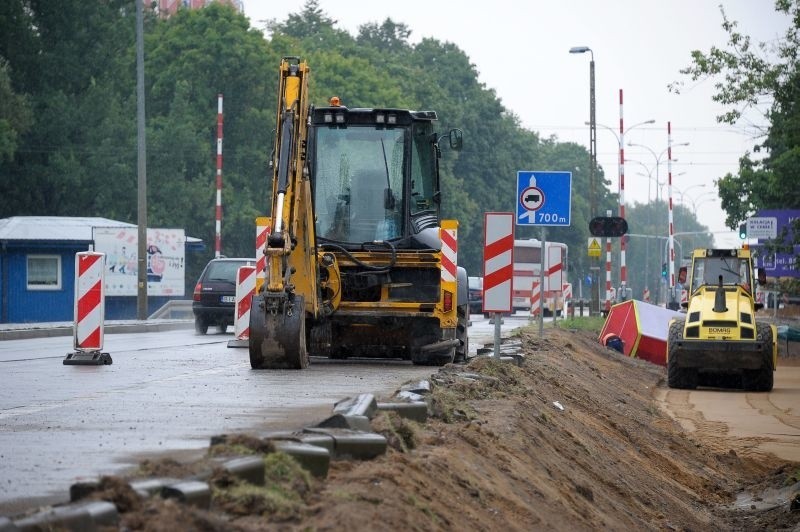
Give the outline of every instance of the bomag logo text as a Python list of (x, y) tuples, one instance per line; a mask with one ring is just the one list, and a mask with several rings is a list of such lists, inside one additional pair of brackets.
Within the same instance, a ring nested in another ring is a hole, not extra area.
[(730, 328), (720, 327), (710, 327), (709, 330), (709, 334), (728, 334), (732, 333)]

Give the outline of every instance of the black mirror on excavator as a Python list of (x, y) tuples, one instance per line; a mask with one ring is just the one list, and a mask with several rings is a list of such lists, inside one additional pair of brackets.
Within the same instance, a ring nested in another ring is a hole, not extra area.
[(758, 284), (762, 286), (767, 284), (767, 280), (766, 270), (763, 268), (758, 268), (757, 271), (757, 276)]

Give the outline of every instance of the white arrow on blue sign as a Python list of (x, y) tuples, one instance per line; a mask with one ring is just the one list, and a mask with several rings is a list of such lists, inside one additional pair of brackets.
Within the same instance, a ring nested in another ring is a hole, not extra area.
[(516, 225), (545, 226), (569, 226), (571, 211), (571, 172), (527, 171), (517, 171)]

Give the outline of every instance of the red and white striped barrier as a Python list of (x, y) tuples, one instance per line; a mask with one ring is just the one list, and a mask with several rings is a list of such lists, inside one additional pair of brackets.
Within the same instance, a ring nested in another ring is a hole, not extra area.
[(484, 232), (483, 269), (484, 273), (483, 288), (483, 309), (485, 313), (507, 313), (512, 311), (513, 248), (514, 242), (514, 213), (488, 212), (484, 214)]
[(112, 363), (110, 356), (106, 353), (101, 353), (104, 337), (104, 310), (105, 288), (104, 284), (105, 254), (97, 252), (76, 252), (75, 267), (75, 297), (73, 347), (76, 351), (67, 355), (63, 362), (66, 365), (100, 365)]
[(562, 283), (562, 296), (565, 301), (567, 300), (571, 300), (573, 297), (572, 288), (572, 284), (570, 283)]
[(457, 271), (457, 253), (458, 249), (457, 242), (457, 225), (447, 224), (445, 220), (440, 231), (440, 235), (442, 244), (442, 259), (441, 278), (443, 282), (455, 282)]
[(257, 289), (265, 282), (266, 274), (266, 256), (264, 253), (268, 236), (270, 232), (270, 217), (256, 217), (256, 233), (255, 248)]
[(532, 281), (532, 286), (530, 302), (530, 316), (538, 316), (540, 311), (540, 306), (541, 294), (540, 285), (539, 281)]
[(228, 342), (228, 347), (249, 347), (249, 328), (252, 299), (255, 293), (256, 285), (256, 268), (253, 266), (242, 266), (237, 270), (237, 275), (234, 329), (235, 339)]

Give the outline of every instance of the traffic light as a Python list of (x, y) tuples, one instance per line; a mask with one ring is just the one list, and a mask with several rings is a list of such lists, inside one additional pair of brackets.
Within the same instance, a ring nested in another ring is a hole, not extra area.
[(662, 270), (661, 274), (663, 278), (667, 278), (667, 273), (668, 269), (666, 261), (665, 263), (662, 263)]
[(590, 221), (589, 228), (591, 236), (608, 237), (620, 237), (626, 234), (628, 230), (628, 225), (626, 219), (619, 217), (595, 217)]
[(739, 238), (743, 240), (747, 239), (747, 224), (741, 224), (739, 227)]

